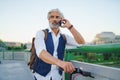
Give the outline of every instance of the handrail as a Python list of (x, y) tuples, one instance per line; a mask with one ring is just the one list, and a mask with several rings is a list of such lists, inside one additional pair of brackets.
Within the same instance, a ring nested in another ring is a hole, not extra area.
[[(113, 43), (111, 44), (103, 44), (89, 45), (85, 45), (87, 44), (78, 47), (74, 49), (66, 49), (66, 51), (65, 60), (68, 61), (74, 60), (74, 56), (76, 55), (72, 54), (68, 54), (71, 53), (79, 52), (82, 53), (120, 53), (120, 43)], [(120, 73), (120, 69), (115, 69), (114, 71), (114, 69), (110, 67), (110, 68), (105, 69), (107, 68), (102, 68), (103, 70), (101, 71), (105, 70), (105, 71), (109, 69), (110, 69), (110, 72), (115, 72), (115, 75), (111, 74), (114, 75), (109, 77), (109, 74), (108, 74), (103, 77), (108, 77), (104, 79), (107, 80), (105, 79), (111, 80), (113, 79), (114, 80), (120, 80), (118, 78), (120, 78), (117, 73)], [(68, 79), (69, 74), (65, 74), (65, 80), (69, 80)], [(100, 73), (89, 71), (95, 74), (95, 75), (98, 74), (96, 75), (100, 75), (103, 73)], [(79, 67), (81, 67), (83, 64), (78, 63), (80, 64), (76, 63), (77, 64), (80, 66), (76, 66), (74, 63), (74, 66)], [(92, 65), (91, 69), (94, 70), (94, 68)], [(97, 80), (101, 79), (99, 78), (97, 79), (95, 80)], [(100, 64), (99, 67), (102, 67)], [(79, 79), (82, 80), (86, 80), (84, 79)], [(95, 79), (91, 79), (89, 80), (93, 80)], [(84, 69), (86, 69), (85, 66)], [(87, 66), (89, 65), (84, 65)], [(96, 66), (98, 69), (97, 65)], [(110, 78), (112, 79), (108, 79), (109, 78)], [(97, 72), (97, 69), (96, 70)], [(117, 74), (117, 77), (116, 76)]]
[(120, 72), (120, 69), (119, 68), (115, 68), (104, 66), (93, 64), (82, 62), (72, 60), (71, 62), (72, 62), (74, 66), (78, 68), (83, 68), (81, 69), (89, 72), (91, 72), (91, 74), (95, 77), (93, 78), (88, 77), (80, 76), (82, 77), (78, 80), (120, 80), (120, 74), (119, 76)]
[(84, 45), (77, 47), (79, 48), (73, 49), (66, 49), (66, 52), (72, 52), (70, 51), (75, 52), (79, 52), (77, 51), (82, 52), (87, 52), (85, 53), (89, 52), (102, 53), (119, 53), (120, 51), (120, 43), (116, 43), (112, 44), (104, 44), (90, 45)]

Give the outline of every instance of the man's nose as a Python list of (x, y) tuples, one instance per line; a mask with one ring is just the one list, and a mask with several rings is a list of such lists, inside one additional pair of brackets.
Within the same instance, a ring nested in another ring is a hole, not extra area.
[(53, 20), (57, 20), (56, 16), (55, 18), (54, 16)]

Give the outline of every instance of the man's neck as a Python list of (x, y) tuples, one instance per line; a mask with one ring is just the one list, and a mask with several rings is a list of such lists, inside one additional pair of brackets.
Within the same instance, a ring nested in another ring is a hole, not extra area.
[(56, 37), (59, 32), (59, 28), (51, 28), (51, 29), (54, 33), (56, 35)]

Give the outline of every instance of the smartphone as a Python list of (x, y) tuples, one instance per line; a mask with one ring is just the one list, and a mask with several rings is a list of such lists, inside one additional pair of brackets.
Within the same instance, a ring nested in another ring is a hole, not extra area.
[(62, 26), (66, 23), (65, 20), (61, 20), (59, 23), (61, 27)]

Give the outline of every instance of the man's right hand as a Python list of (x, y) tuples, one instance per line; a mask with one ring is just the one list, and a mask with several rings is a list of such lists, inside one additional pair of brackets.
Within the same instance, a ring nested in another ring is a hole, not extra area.
[(61, 62), (57, 65), (61, 68), (63, 68), (61, 69), (65, 71), (63, 72), (69, 73), (73, 73), (71, 72), (75, 71), (75, 69), (72, 63), (71, 62), (59, 61)]

